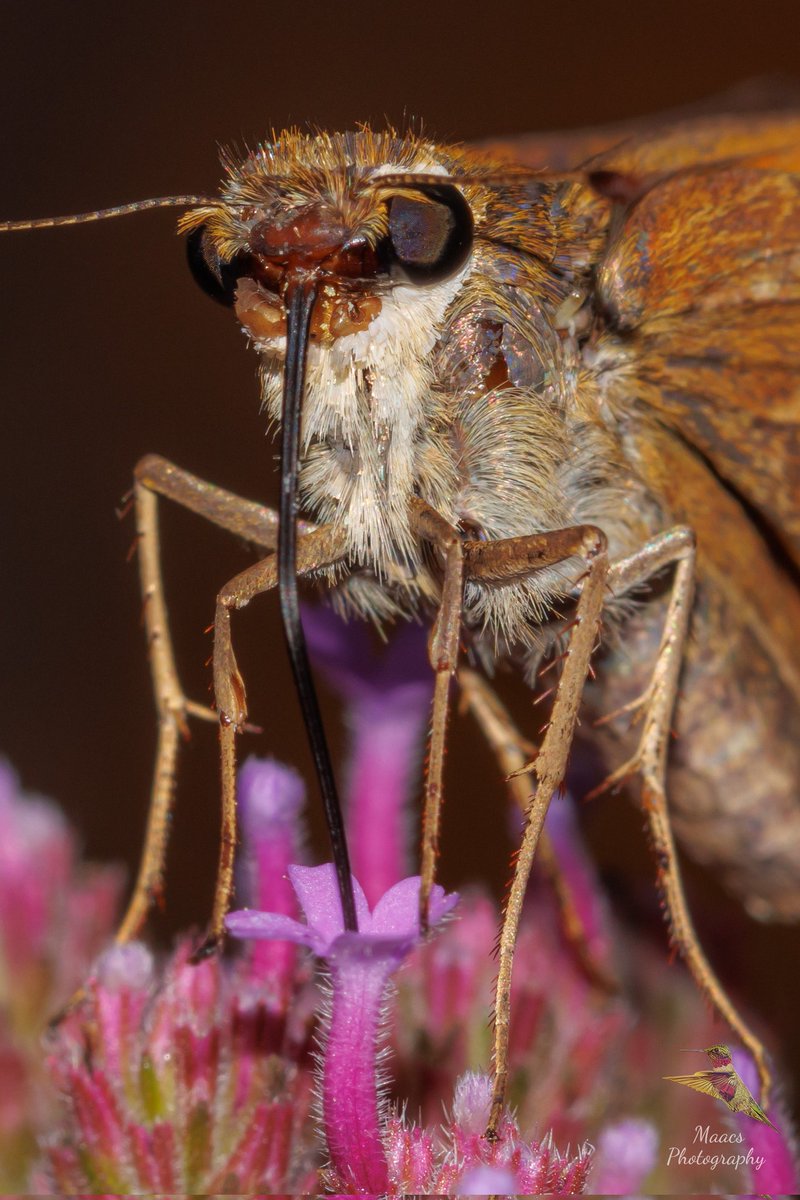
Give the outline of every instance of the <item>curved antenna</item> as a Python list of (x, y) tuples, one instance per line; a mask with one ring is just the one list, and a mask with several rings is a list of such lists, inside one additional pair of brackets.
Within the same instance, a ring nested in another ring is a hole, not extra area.
[[(358, 931), (355, 900), (345, 830), (330, 757), (310, 666), (299, 610), (296, 573), (296, 529), (300, 425), (310, 322), (317, 291), (317, 282), (311, 278), (296, 281), (287, 298), (287, 323), (282, 424), (282, 479), (279, 516), (278, 563), (278, 588), (282, 621), (291, 664), (319, 781), (332, 848), (342, 907), (344, 928), (350, 931)], [(145, 200), (75, 215), (0, 222), (0, 233), (82, 224), (159, 208), (174, 207), (188, 208), (224, 204), (218, 197), (179, 195)]]
[(157, 208), (178, 207), (188, 208), (220, 203), (218, 198), (190, 194), (153, 198), (78, 214), (30, 219), (0, 221), (0, 232), (9, 232), (76, 225), (133, 214)]
[[(227, 201), (217, 196), (188, 194), (153, 198), (81, 213), (50, 217), (0, 221), (0, 232), (16, 232), (85, 224), (161, 208), (178, 207), (187, 209), (211, 205), (231, 209), (252, 207), (252, 203)], [(510, 186), (527, 182), (570, 181), (585, 181), (586, 175), (575, 171), (553, 171), (510, 167), (508, 171), (481, 177), (477, 175), (441, 175), (430, 173), (395, 173), (372, 177), (368, 182), (374, 189), (427, 187), (448, 184), (458, 186), (475, 182), (487, 187)], [(290, 177), (270, 176), (270, 182), (277, 183), (288, 182)]]

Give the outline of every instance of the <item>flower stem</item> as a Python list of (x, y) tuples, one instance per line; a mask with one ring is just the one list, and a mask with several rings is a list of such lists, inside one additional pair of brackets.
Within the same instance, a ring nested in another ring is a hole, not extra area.
[(366, 972), (362, 956), (351, 958), (346, 951), (338, 953), (331, 965), (333, 994), (331, 1017), (323, 1070), (323, 1112), (327, 1143), (334, 1169), (344, 1185), (358, 1192), (381, 1194), (388, 1188), (388, 1173), (381, 1133), (381, 1116), (376, 1059), (383, 996), (389, 976), (396, 965), (395, 959), (386, 958), (383, 970), (377, 962)]

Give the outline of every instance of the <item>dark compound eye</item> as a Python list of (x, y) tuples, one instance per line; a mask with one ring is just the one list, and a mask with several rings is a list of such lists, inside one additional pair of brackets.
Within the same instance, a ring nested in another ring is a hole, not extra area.
[(250, 256), (246, 254), (239, 255), (229, 262), (221, 262), (208, 237), (205, 226), (200, 226), (188, 235), (186, 245), (188, 264), (193, 277), (200, 287), (217, 302), (229, 307), (233, 306), (235, 298), (236, 288), (240, 278), (252, 274), (252, 261)]
[(389, 200), (389, 233), (385, 248), (390, 272), (395, 278), (420, 285), (435, 283), (454, 275), (464, 265), (472, 249), (473, 223), (471, 208), (456, 186), (444, 185), (422, 185), (405, 195), (399, 192)]

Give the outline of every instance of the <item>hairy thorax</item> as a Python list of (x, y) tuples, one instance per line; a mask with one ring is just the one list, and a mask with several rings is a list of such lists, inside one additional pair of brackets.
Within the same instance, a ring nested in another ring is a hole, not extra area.
[[(552, 184), (532, 179), (484, 188), (494, 164), (480, 165), (457, 149), (366, 132), (306, 139), (292, 136), (233, 169), (223, 207), (200, 213), (207, 248), (222, 261), (244, 254), (247, 270), (235, 293), (235, 313), (260, 355), (263, 409), (280, 422), (286, 338), (281, 264), (299, 253), (335, 264), (323, 280), (311, 320), (302, 411), (300, 487), (303, 510), (316, 523), (336, 525), (347, 536), (348, 563), (338, 576), (340, 600), (375, 618), (437, 602), (441, 566), (410, 524), (410, 501), (418, 495), (469, 537), (495, 540), (585, 524), (598, 524), (608, 537), (612, 557), (620, 557), (640, 544), (661, 522), (624, 450), (627, 413), (606, 402), (608, 375), (624, 367), (624, 354), (594, 352), (593, 268), (606, 242), (610, 206), (587, 189), (569, 181)], [(565, 563), (501, 585), (467, 582), (465, 621), (501, 646), (526, 643), (581, 574), (581, 563)], [(442, 278), (398, 278), (380, 259), (389, 220), (395, 239), (427, 237), (446, 245), (459, 214), (448, 212), (448, 204), (469, 206), (469, 254)], [(450, 180), (449, 200), (435, 190), (438, 178)], [(418, 177), (429, 191), (415, 198), (413, 184)]]
[[(510, 325), (477, 257), (459, 276), (422, 293), (411, 288), (395, 287), (366, 329), (310, 348), (303, 419), (301, 484), (304, 508), (315, 522), (336, 524), (346, 532), (353, 574), (341, 583), (342, 598), (379, 617), (390, 598), (402, 611), (438, 599), (438, 566), (409, 524), (410, 499), (417, 494), (468, 536), (496, 540), (586, 523), (599, 525), (608, 536), (612, 557), (620, 557), (642, 543), (661, 518), (644, 501), (643, 488), (626, 456), (618, 418), (603, 412), (602, 397), (576, 337), (554, 327), (551, 314), (531, 304), (526, 324)], [(527, 642), (558, 601), (572, 589), (584, 566), (574, 561), (501, 585), (468, 583), (465, 621), (505, 646)], [(274, 420), (280, 417), (283, 355), (262, 348), (262, 391), (264, 406)]]

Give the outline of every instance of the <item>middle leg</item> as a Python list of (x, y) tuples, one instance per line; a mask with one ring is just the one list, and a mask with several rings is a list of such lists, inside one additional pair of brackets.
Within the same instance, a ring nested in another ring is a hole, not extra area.
[(486, 1138), (497, 1141), (499, 1123), (503, 1112), (509, 1068), (510, 1001), (513, 958), (528, 881), (550, 801), (563, 782), (582, 693), (599, 630), (609, 569), (605, 534), (594, 526), (575, 527), (496, 543), (475, 543), (468, 545), (467, 575), (499, 582), (523, 577), (532, 571), (572, 558), (582, 559), (586, 566), (561, 674), (546, 731), (535, 759), (520, 770), (532, 772), (536, 785), (526, 812), (526, 823), (505, 910), (500, 939), (498, 971), (495, 1000), (494, 1052), (494, 1084)]
[(135, 511), (140, 583), (152, 681), (158, 717), (158, 736), (145, 839), (135, 884), (115, 939), (122, 944), (139, 934), (154, 897), (161, 889), (171, 812), (174, 798), (179, 747), (188, 734), (189, 716), (217, 723), (217, 714), (209, 707), (190, 701), (184, 694), (176, 668), (163, 583), (159, 530), (159, 499), (165, 498), (210, 522), (267, 550), (274, 549), (277, 539), (277, 515), (270, 510), (202, 480), (158, 455), (150, 454), (136, 465), (133, 495)]

